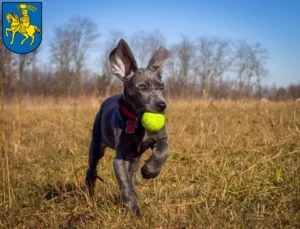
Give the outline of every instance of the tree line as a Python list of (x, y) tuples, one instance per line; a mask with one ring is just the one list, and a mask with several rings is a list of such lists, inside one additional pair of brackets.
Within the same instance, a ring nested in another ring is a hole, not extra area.
[[(235, 99), (256, 99), (267, 98), (271, 100), (287, 100), (300, 98), (300, 84), (292, 84), (287, 87), (267, 86), (262, 84), (263, 79), (270, 76), (267, 64), (270, 57), (268, 50), (260, 43), (251, 44), (242, 40), (238, 41), (228, 38), (202, 36), (192, 39), (187, 36), (182, 36), (178, 42), (171, 44), (166, 44), (166, 38), (160, 31), (156, 30), (151, 32), (140, 31), (130, 36), (125, 36), (135, 56), (140, 67), (146, 67), (147, 63), (156, 50), (162, 45), (166, 46), (172, 53), (172, 58), (165, 68), (163, 74), (166, 87), (166, 95), (170, 97), (183, 98), (190, 98)], [(124, 35), (121, 31), (111, 31), (103, 44), (99, 44), (100, 34), (96, 24), (87, 18), (76, 17), (71, 19), (66, 23), (56, 28), (53, 36), (49, 45), (48, 63), (40, 63), (39, 58), (39, 49), (29, 54), (24, 55), (14, 54), (0, 44), (0, 74), (4, 97), (11, 98), (15, 94), (36, 96), (40, 95), (62, 97), (91, 96), (104, 96), (122, 92), (121, 82), (112, 76), (108, 60), (108, 56), (110, 52)], [(99, 58), (94, 61), (101, 69), (97, 72), (86, 65), (92, 50), (99, 50)]]

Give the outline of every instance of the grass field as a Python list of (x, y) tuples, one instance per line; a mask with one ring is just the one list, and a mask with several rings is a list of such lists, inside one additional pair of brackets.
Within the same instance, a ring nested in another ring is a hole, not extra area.
[[(231, 101), (209, 103), (197, 101), (169, 101), (169, 109), (166, 116), (169, 136), (170, 155), (160, 175), (156, 179), (143, 180), (139, 171), (136, 188), (139, 195), (142, 215), (139, 219), (129, 214), (120, 205), (119, 192), (112, 166), (114, 155), (113, 150), (107, 150), (105, 156), (100, 162), (98, 168), (99, 175), (104, 179), (104, 183), (98, 182), (94, 199), (88, 198), (84, 185), (84, 178), (87, 165), (87, 157), (93, 119), (99, 108), (99, 102), (78, 100), (77, 103), (64, 102), (53, 104), (47, 101), (41, 106), (37, 102), (5, 105), (1, 111), (0, 180), (0, 228), (300, 228), (300, 106), (292, 103), (229, 102)], [(143, 156), (143, 161), (148, 158), (151, 152), (146, 152)]]

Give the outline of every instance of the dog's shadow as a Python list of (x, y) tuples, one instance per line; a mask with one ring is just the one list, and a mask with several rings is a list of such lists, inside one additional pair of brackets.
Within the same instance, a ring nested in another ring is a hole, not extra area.
[[(48, 184), (43, 187), (42, 188), (43, 194), (43, 198), (48, 201), (61, 202), (62, 202), (68, 198), (69, 199), (79, 200), (85, 202), (85, 203), (91, 200), (94, 200), (98, 206), (101, 206), (105, 202), (103, 198), (104, 197), (99, 194), (94, 194), (92, 197), (89, 193), (85, 185), (83, 184), (79, 185), (75, 183), (68, 182), (64, 183), (60, 181), (59, 181), (55, 184)], [(117, 193), (111, 193), (110, 195), (106, 196), (105, 200), (111, 202), (115, 205), (119, 205), (121, 202), (120, 195)]]
[(127, 215), (129, 213), (127, 209), (123, 207), (121, 199), (118, 192), (105, 193), (103, 197), (99, 191), (92, 196), (90, 195), (84, 183), (79, 186), (77, 183), (68, 182), (64, 183), (60, 181), (54, 184), (46, 184), (42, 189), (43, 195), (43, 199), (48, 202), (52, 202), (58, 205), (77, 206), (81, 205), (80, 210), (74, 212), (72, 211), (67, 214), (67, 221), (68, 225), (75, 225), (80, 224), (83, 222), (93, 221), (95, 216), (92, 212), (96, 209), (108, 212), (108, 207), (116, 210), (121, 208), (123, 213)]
[(42, 186), (43, 195), (44, 199), (48, 201), (53, 201), (58, 202), (67, 198), (76, 198), (85, 201), (88, 197), (87, 191), (84, 185), (85, 184), (78, 186), (77, 184), (69, 182), (64, 183), (59, 181), (55, 184), (48, 184), (43, 187)]
[[(47, 184), (41, 188), (43, 193), (43, 199), (50, 202), (53, 202), (58, 205), (68, 203), (68, 206), (72, 205), (78, 206), (79, 203), (84, 206), (88, 206), (88, 202), (94, 198), (88, 194), (88, 191), (84, 184), (78, 185), (77, 183), (67, 182), (64, 183), (59, 181), (54, 184)], [(89, 208), (83, 208), (78, 211), (72, 211), (66, 210), (69, 212), (66, 216), (66, 222), (69, 228), (77, 228), (77, 226), (90, 222), (95, 221), (95, 216), (91, 212)], [(95, 200), (97, 205), (103, 205), (103, 201), (98, 198)]]

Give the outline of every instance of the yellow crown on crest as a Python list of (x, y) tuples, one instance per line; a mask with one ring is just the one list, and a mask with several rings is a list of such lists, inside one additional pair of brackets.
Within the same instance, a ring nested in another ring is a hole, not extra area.
[(37, 9), (34, 7), (30, 5), (23, 4), (19, 4), (18, 6), (17, 4), (18, 9), (22, 9), (22, 13), (28, 14), (27, 13), (28, 11), (26, 10), (29, 10), (33, 12), (35, 12)]

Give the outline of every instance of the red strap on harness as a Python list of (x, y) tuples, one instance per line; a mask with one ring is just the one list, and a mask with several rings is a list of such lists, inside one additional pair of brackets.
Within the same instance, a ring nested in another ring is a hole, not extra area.
[(124, 106), (119, 100), (118, 105), (122, 112), (126, 117), (130, 119), (131, 120), (127, 120), (126, 125), (126, 130), (125, 128), (126, 133), (134, 134), (132, 133), (134, 133), (140, 119), (139, 116), (127, 110), (125, 106)]
[(133, 120), (139, 120), (139, 117), (135, 114), (128, 111), (125, 107), (126, 106), (123, 106), (120, 102), (119, 100), (118, 106), (122, 109), (120, 110), (126, 115), (124, 116), (128, 116), (126, 117)]

